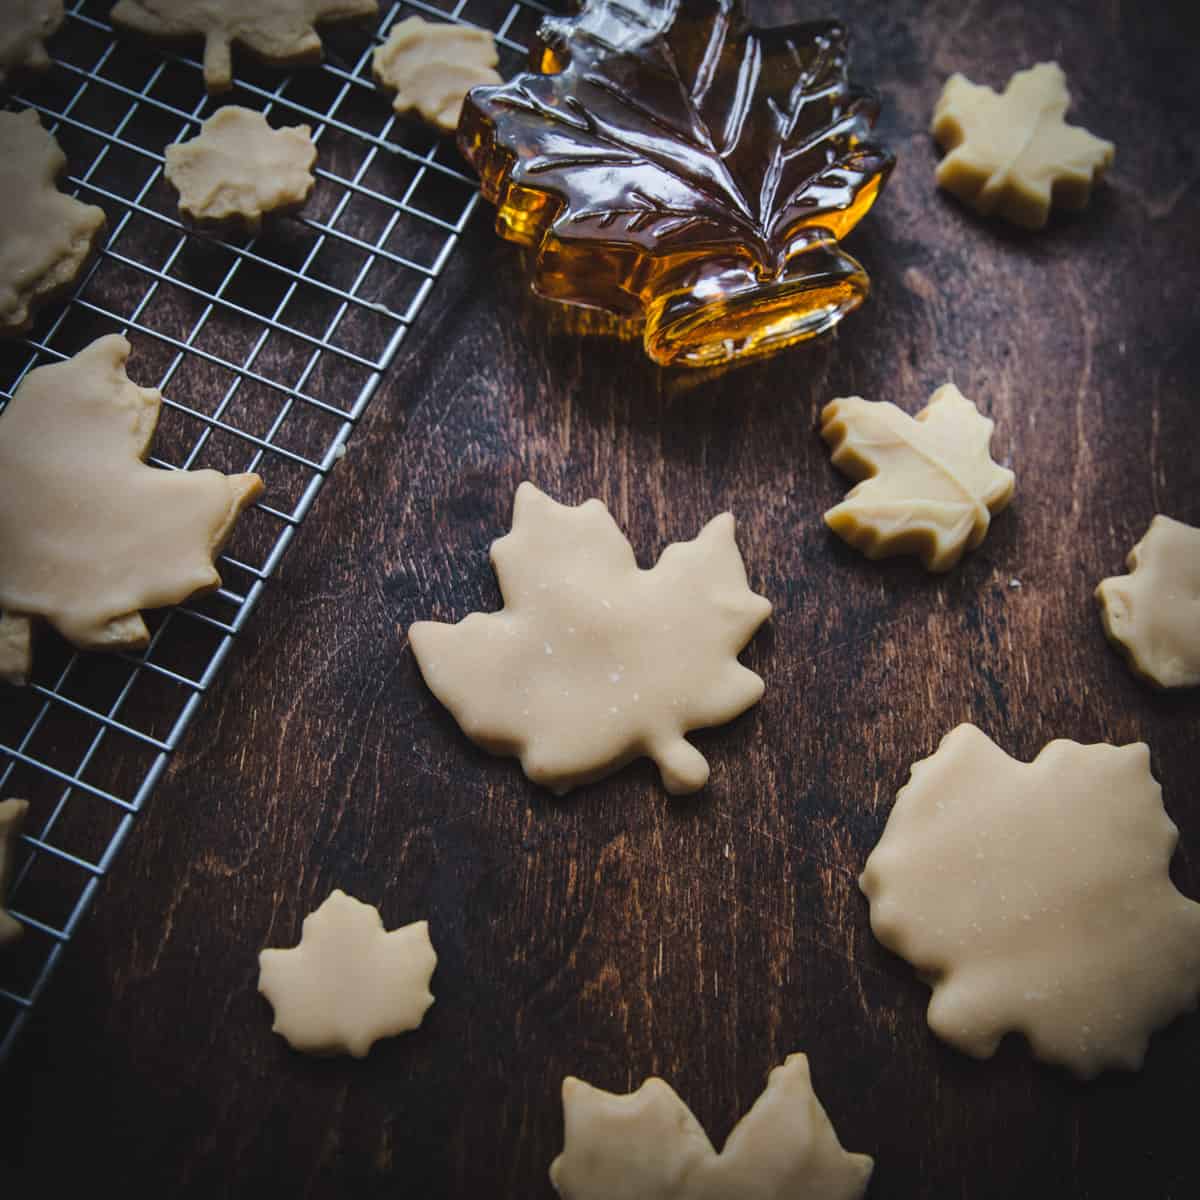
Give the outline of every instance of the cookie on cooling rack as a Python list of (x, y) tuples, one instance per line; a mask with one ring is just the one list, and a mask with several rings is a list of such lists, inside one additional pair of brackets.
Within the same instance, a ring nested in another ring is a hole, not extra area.
[(14, 73), (42, 70), (49, 66), (50, 61), (43, 43), (59, 29), (64, 17), (63, 0), (4, 0), (3, 19), (0, 23), (0, 87), (5, 86)]
[(20, 113), (0, 112), (0, 280), (0, 335), (18, 335), (29, 328), (38, 309), (70, 289), (92, 256), (107, 219), (103, 210), (57, 191), (56, 181), (66, 168), (66, 158), (54, 137), (43, 128), (35, 111), (27, 110)]
[(180, 212), (201, 224), (233, 225), (253, 233), (260, 229), (264, 214), (294, 212), (305, 203), (315, 183), (312, 169), (317, 153), (308, 125), (273, 129), (262, 113), (232, 104), (220, 109), (202, 124), (201, 133), (190, 141), (167, 146), (164, 176), (178, 190)]
[[(175, 604), (221, 585), (213, 560), (241, 512), (263, 491), (257, 474), (225, 476), (213, 470), (165, 471), (144, 464), (162, 406), (159, 391), (136, 386), (124, 372), (131, 345), (121, 336), (109, 335), (94, 342), (69, 360), (30, 371), (0, 417), (0, 611), (7, 613), (5, 645), (19, 655), (28, 644), (31, 618), (46, 620), (79, 649), (110, 649), (145, 647), (150, 637), (140, 611)], [(0, 661), (0, 670), (13, 675), (20, 663)]]
[(323, 47), (315, 26), (319, 23), (377, 16), (378, 0), (203, 0), (118, 0), (110, 16), (117, 27), (156, 38), (173, 39), (199, 36), (204, 38), (204, 81), (209, 92), (229, 91), (233, 81), (232, 46), (236, 42), (272, 65), (291, 66), (321, 61)]
[(374, 52), (372, 63), (373, 74), (378, 83), (395, 91), (393, 105), (397, 113), (417, 112), (423, 120), (446, 132), (456, 131), (466, 93), (475, 86), (504, 82), (495, 69), (498, 59), (492, 34), (486, 30), (458, 24), (429, 22), (415, 15), (393, 25), (385, 43)]

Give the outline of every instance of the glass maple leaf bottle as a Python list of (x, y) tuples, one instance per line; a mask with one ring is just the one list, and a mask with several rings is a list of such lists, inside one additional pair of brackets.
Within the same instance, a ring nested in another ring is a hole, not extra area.
[(870, 288), (867, 273), (838, 243), (870, 209), (894, 164), (892, 155), (868, 139), (879, 110), (877, 98), (847, 82), (847, 33), (833, 22), (776, 25), (751, 21), (741, 0), (589, 0), (576, 18), (547, 18), (540, 28), (535, 70), (469, 94), (458, 131), (460, 149), (480, 174), (484, 196), (497, 206), (497, 232), (534, 252), (534, 290), (549, 299), (596, 308), (641, 324), (646, 353), (662, 364), (709, 366), (772, 351), (826, 331), (863, 302)]

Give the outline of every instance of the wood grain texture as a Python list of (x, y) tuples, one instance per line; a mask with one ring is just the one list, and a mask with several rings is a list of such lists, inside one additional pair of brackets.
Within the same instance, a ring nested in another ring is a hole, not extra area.
[[(981, 1065), (935, 1041), (923, 1021), (929, 990), (873, 940), (855, 879), (912, 764), (958, 721), (973, 720), (1011, 754), (1030, 760), (1048, 739), (1146, 741), (1181, 841), (1172, 876), (1188, 895), (1200, 898), (1200, 693), (1157, 695), (1135, 680), (1103, 637), (1091, 589), (1120, 566), (1156, 510), (1200, 524), (1195, 295), (1200, 247), (1200, 109), (1190, 4), (842, 2), (830, 5), (855, 31), (855, 74), (884, 93), (883, 135), (900, 160), (886, 194), (848, 244), (874, 279), (873, 299), (832, 338), (717, 377), (661, 372), (633, 345), (577, 336), (525, 290), (516, 249), (495, 239), (481, 212), (97, 900), (6, 1072), (3, 1160), (10, 1177), (49, 1194), (82, 1164), (96, 1181), (160, 1185), (173, 1197), (552, 1197), (546, 1171), (562, 1140), (559, 1083), (568, 1072), (615, 1091), (665, 1075), (719, 1144), (789, 1051), (809, 1053), (816, 1087), (846, 1147), (877, 1157), (872, 1199), (1053, 1197), (1182, 1200), (1200, 1190), (1192, 1127), (1200, 1098), (1200, 1016), (1185, 1017), (1154, 1038), (1144, 1071), (1083, 1085), (1033, 1061), (1014, 1038)], [(714, 774), (698, 797), (669, 801), (645, 761), (559, 801), (528, 784), (515, 764), (475, 750), (422, 684), (403, 634), (415, 618), (455, 619), (500, 602), (486, 547), (508, 528), (513, 492), (526, 477), (560, 500), (605, 499), (644, 563), (724, 509), (734, 511), (751, 584), (777, 607), (742, 659), (768, 681), (763, 703), (729, 726), (697, 736)], [(994, 455), (1017, 471), (1016, 501), (953, 574), (931, 578), (916, 563), (869, 563), (829, 534), (819, 517), (846, 492), (815, 429), (821, 405), (840, 393), (892, 400), (912, 413), (948, 378), (995, 420)], [(1118, 144), (1116, 167), (1087, 210), (1034, 237), (984, 222), (932, 189), (936, 151), (925, 128), (943, 79), (954, 70), (999, 87), (1014, 69), (1053, 56), (1066, 69), (1076, 120)], [(258, 949), (296, 943), (302, 919), (336, 886), (378, 906), (388, 927), (427, 917), (439, 956), (434, 1003), (420, 1031), (378, 1045), (366, 1061), (303, 1059), (270, 1033), (270, 1009), (255, 991)]]

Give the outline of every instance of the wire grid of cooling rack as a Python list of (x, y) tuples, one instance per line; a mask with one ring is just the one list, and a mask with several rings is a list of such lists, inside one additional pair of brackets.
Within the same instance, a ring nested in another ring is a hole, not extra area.
[[(371, 52), (394, 21), (412, 13), (492, 29), (505, 75), (517, 69), (545, 8), (535, 0), (382, 1), (374, 32), (326, 25), (322, 67), (285, 73), (240, 59), (234, 92), (211, 101), (204, 91), (199, 60), (115, 36), (106, 18), (112, 0), (76, 0), (51, 44), (52, 70), (14, 94), (10, 108), (34, 107), (67, 154), (68, 173), (59, 186), (108, 213), (105, 246), (67, 304), (45, 313), (30, 338), (0, 347), (0, 412), (29, 369), (67, 357), (104, 333), (123, 332), (133, 344), (130, 378), (164, 391), (163, 412), (150, 461), (162, 468), (260, 472), (268, 486), (262, 502), (243, 516), (219, 564), (224, 584), (217, 592), (151, 618), (152, 641), (141, 654), (78, 654), (47, 633), (38, 643), (34, 679), (24, 689), (0, 688), (0, 796), (24, 796), (31, 804), (9, 888), (8, 908), (26, 928), (0, 959), (0, 1057), (3, 1061), (243, 626), (454, 249), (479, 195), (447, 140), (396, 114), (370, 77)], [(273, 124), (309, 123), (319, 149), (316, 186), (302, 217), (287, 219), (248, 241), (201, 236), (179, 223), (175, 196), (161, 176), (165, 145), (194, 136), (200, 121), (224, 102), (266, 111)]]

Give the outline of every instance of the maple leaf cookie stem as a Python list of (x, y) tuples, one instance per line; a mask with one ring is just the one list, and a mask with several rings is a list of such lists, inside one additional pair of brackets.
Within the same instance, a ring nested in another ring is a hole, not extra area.
[(232, 44), (229, 37), (219, 32), (213, 31), (208, 34), (205, 40), (203, 55), (203, 70), (206, 86), (210, 92), (225, 92), (232, 88), (233, 69), (232, 64)]
[(711, 768), (702, 753), (681, 735), (670, 740), (650, 746), (648, 750), (660, 772), (664, 786), (670, 795), (689, 794), (702, 788), (708, 780)]

